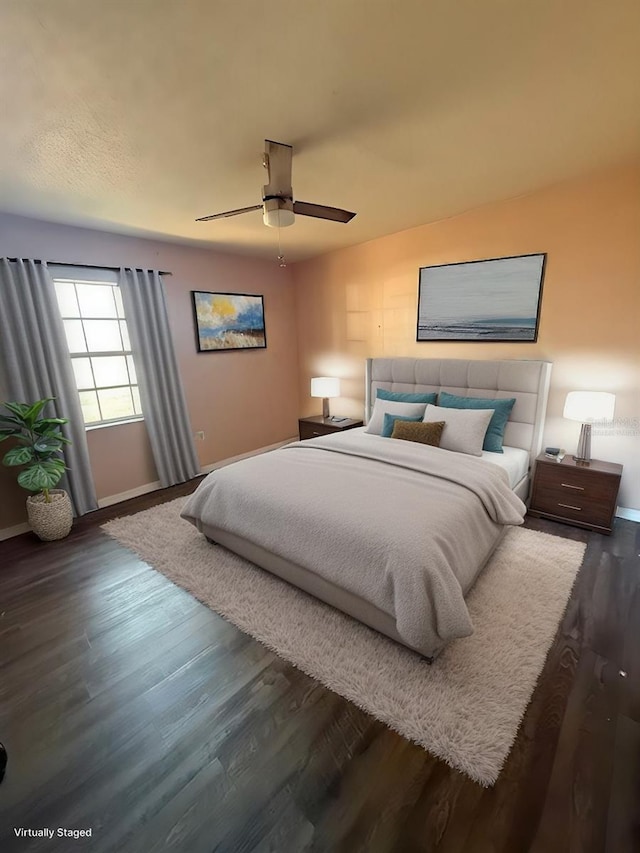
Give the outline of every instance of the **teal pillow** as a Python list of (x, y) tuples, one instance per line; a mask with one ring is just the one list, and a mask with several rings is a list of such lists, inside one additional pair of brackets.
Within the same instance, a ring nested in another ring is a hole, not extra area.
[(390, 438), (394, 428), (396, 420), (404, 421), (419, 422), (423, 421), (423, 415), (417, 416), (401, 416), (396, 414), (384, 413), (384, 421), (381, 436)]
[(495, 409), (494, 413), (489, 423), (483, 445), (483, 450), (492, 452), (503, 453), (503, 436), (510, 413), (516, 401), (516, 398), (504, 398), (500, 399), (468, 397), (453, 395), (443, 391), (439, 395), (438, 405), (446, 408), (469, 409)]
[(379, 388), (376, 392), (376, 398), (384, 400), (398, 402), (436, 404), (437, 392), (414, 393), (394, 392)]

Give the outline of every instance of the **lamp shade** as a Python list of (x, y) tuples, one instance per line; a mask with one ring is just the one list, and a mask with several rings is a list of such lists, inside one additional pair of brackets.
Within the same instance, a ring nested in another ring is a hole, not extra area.
[(311, 397), (329, 398), (338, 397), (340, 396), (340, 381), (338, 378), (330, 377), (316, 377), (311, 379)]
[(609, 420), (613, 418), (615, 403), (615, 395), (607, 392), (581, 391), (574, 391), (567, 394), (563, 414), (564, 418), (587, 423), (599, 420)]

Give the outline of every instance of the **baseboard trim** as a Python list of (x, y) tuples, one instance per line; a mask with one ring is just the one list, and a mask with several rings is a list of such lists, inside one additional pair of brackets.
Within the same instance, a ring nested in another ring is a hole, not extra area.
[(616, 514), (617, 517), (632, 521), (640, 524), (640, 510), (629, 508), (621, 507), (617, 507)]
[(25, 522), (18, 525), (1, 529), (0, 530), (0, 541), (2, 541), (29, 532), (31, 529), (28, 523)]
[(299, 440), (298, 436), (295, 436), (268, 446), (267, 446), (216, 462), (203, 467), (202, 473), (205, 474), (217, 469), (247, 458), (277, 449), (291, 443)]
[[(297, 436), (289, 439), (251, 451), (218, 461), (214, 463), (204, 466), (201, 470), (201, 474), (207, 474), (214, 470), (221, 468), (238, 461), (276, 449), (298, 440)], [(99, 499), (98, 504), (98, 508), (103, 508), (162, 488), (160, 481), (155, 482), (142, 485), (134, 489)]]
[(105, 497), (98, 500), (98, 508), (104, 508), (156, 490), (160, 489), (161, 485), (159, 481), (155, 481), (135, 488), (130, 490)]

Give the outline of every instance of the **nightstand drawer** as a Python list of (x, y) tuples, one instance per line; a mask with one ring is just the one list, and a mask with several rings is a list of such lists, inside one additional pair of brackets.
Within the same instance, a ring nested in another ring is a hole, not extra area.
[(316, 424), (306, 423), (301, 421), (299, 424), (299, 432), (300, 440), (312, 439), (319, 436), (331, 434), (337, 432), (334, 428), (320, 424)]
[(600, 526), (608, 526), (612, 515), (611, 501), (615, 498), (617, 490), (608, 491), (606, 496), (573, 489), (569, 486), (545, 484), (538, 482), (535, 486), (530, 507), (535, 510)]
[(568, 469), (563, 466), (555, 466), (551, 464), (538, 464), (536, 470), (536, 484), (562, 489), (565, 494), (584, 495), (598, 495), (603, 494), (609, 497), (617, 493), (619, 478), (605, 473), (579, 468)]
[(306, 440), (337, 433), (339, 433), (362, 426), (363, 422), (359, 420), (347, 418), (339, 418), (335, 420), (325, 418), (318, 416), (314, 416), (299, 419), (299, 434), (300, 440)]
[(530, 513), (534, 515), (541, 515), (610, 533), (620, 482), (622, 467), (613, 463), (605, 463), (595, 460), (592, 466), (578, 466), (572, 458), (559, 463), (551, 463), (541, 457), (537, 459), (531, 499)]

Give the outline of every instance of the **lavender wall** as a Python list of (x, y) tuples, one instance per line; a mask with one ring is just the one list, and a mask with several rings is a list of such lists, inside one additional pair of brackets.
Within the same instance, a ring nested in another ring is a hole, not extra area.
[[(204, 431), (206, 440), (195, 443), (203, 466), (293, 436), (297, 431), (298, 401), (297, 342), (293, 283), (289, 268), (282, 269), (273, 261), (242, 257), (199, 248), (49, 223), (0, 213), (0, 256), (37, 258), (51, 261), (116, 266), (148, 267), (170, 271), (174, 275), (165, 278), (171, 327), (184, 385), (193, 432)], [(190, 290), (257, 293), (264, 295), (268, 349), (222, 353), (196, 353)], [(157, 479), (143, 422), (88, 431), (88, 443), (99, 498), (135, 489)], [(25, 521), (24, 492), (15, 485), (15, 473), (0, 467), (0, 530)], [(0, 398), (4, 397), (0, 370)]]

